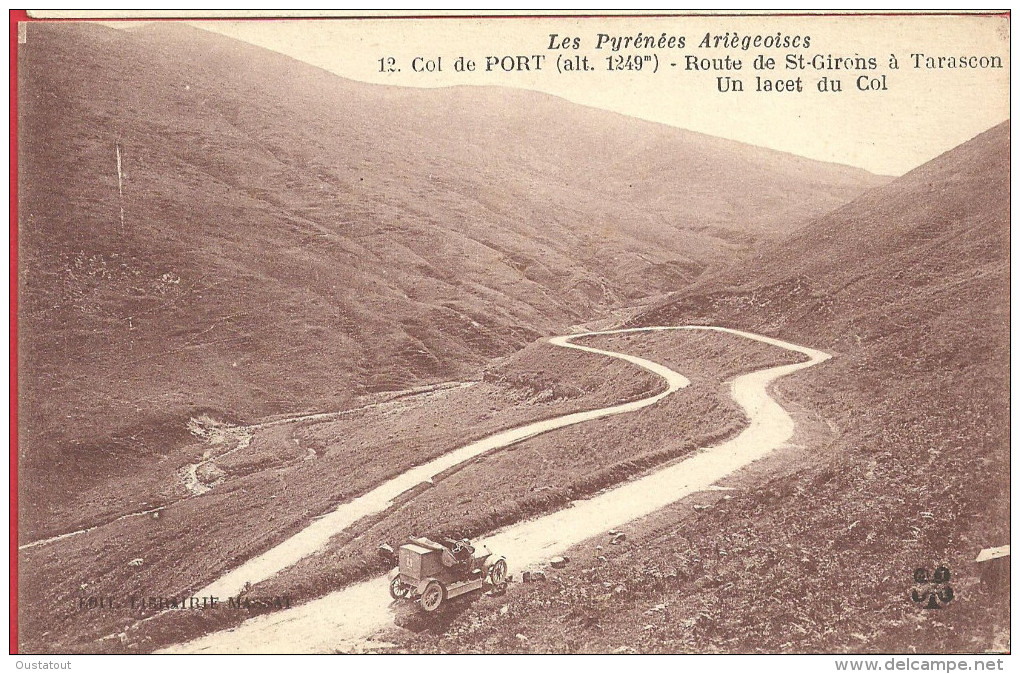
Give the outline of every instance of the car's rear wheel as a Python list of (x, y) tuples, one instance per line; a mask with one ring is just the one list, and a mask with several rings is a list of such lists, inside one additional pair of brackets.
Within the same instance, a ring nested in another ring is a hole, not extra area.
[(427, 584), (421, 595), (420, 603), (423, 610), (427, 612), (434, 612), (440, 607), (445, 598), (445, 591), (442, 585), (436, 580), (430, 580)]
[(389, 587), (389, 591), (393, 599), (401, 599), (406, 598), (410, 590), (410, 588), (402, 583), (399, 577), (392, 580)]

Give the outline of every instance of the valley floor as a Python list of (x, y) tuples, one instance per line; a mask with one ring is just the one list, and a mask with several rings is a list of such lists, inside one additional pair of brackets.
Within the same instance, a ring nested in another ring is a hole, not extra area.
[[(21, 551), (22, 595), (21, 622), (27, 650), (92, 650), (95, 638), (120, 633), (149, 616), (125, 605), (129, 596), (178, 596), (190, 593), (296, 532), (316, 517), (415, 463), (445, 453), (467, 440), (522, 422), (644, 397), (661, 389), (658, 379), (627, 363), (539, 344), (493, 367), (476, 386), (450, 389), (364, 410), (343, 418), (266, 428), (254, 434), (249, 446), (217, 465), (225, 474), (224, 482), (198, 497), (179, 486), (180, 499), (163, 509), (158, 518), (142, 517), (118, 521), (88, 533)], [(564, 429), (485, 456), (436, 482), (434, 487), (396, 506), (378, 521), (361, 522), (325, 549), (255, 589), (260, 593), (288, 594), (301, 602), (379, 571), (373, 548), (383, 539), (399, 543), (406, 535), (445, 532), (474, 536), (527, 517), (562, 507), (577, 493), (590, 493), (735, 432), (743, 424), (739, 410), (721, 386), (724, 378), (749, 366), (772, 364), (777, 356), (729, 335), (671, 335), (680, 346), (674, 365), (690, 375), (695, 394), (652, 408), (666, 423), (649, 423), (648, 410)], [(217, 626), (227, 615), (174, 615), (142, 622), (146, 637), (163, 643)], [(115, 608), (79, 609), (80, 597), (115, 597)], [(198, 443), (184, 453), (201, 459), (210, 449)], [(125, 644), (102, 642), (100, 650), (120, 649)], [(639, 336), (622, 336), (606, 340), (632, 343)]]
[[(225, 452), (207, 436), (177, 456), (215, 466), (207, 492), (196, 495), (178, 482), (179, 495), (158, 516), (122, 519), (85, 533), (22, 550), (22, 596), (50, 599), (20, 604), (25, 652), (147, 652), (173, 646), (188, 651), (637, 652), (883, 652), (913, 644), (921, 653), (1008, 649), (1001, 590), (979, 587), (964, 538), (948, 558), (958, 576), (956, 611), (922, 612), (906, 600), (909, 572), (929, 547), (917, 536), (899, 548), (884, 545), (897, 518), (886, 471), (873, 459), (864, 475), (856, 449), (849, 446), (843, 392), (834, 388), (846, 366), (840, 359), (776, 384), (777, 405), (764, 393), (771, 380), (825, 359), (825, 354), (804, 350), (813, 359), (727, 332), (678, 330), (596, 335), (573, 340), (584, 348), (628, 354), (685, 375), (666, 383), (632, 363), (540, 342), (489, 367), (479, 382), (420, 391), (342, 413), (250, 426), (248, 441)], [(287, 598), (287, 609), (257, 602), (238, 610), (154, 611), (128, 605), (129, 596), (181, 597), (212, 587), (230, 595), (242, 576), (228, 573), (280, 544), (417, 465), (505, 429), (617, 404), (630, 405), (627, 412), (570, 425), (479, 454), (363, 515), (335, 528), (307, 553), (251, 579), (244, 598)], [(384, 541), (396, 546), (412, 535), (483, 538), (495, 553), (506, 555), (517, 580), (529, 568), (546, 571), (547, 581), (513, 585), (505, 595), (456, 599), (433, 617), (390, 602), (375, 547)], [(776, 436), (773, 443), (748, 443), (752, 465), (696, 450), (738, 446), (767, 405), (774, 405), (790, 423), (765, 424)], [(846, 502), (848, 489), (865, 505), (869, 487), (885, 490), (875, 519)], [(764, 398), (741, 398), (733, 383), (752, 378)], [(113, 597), (112, 605), (89, 609), (80, 598)], [(560, 553), (571, 559), (566, 569), (548, 569), (548, 559)], [(609, 528), (627, 535), (610, 546)]]

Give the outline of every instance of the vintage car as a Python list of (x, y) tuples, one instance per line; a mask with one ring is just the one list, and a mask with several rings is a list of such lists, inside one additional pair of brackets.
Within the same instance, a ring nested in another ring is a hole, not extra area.
[(421, 608), (428, 612), (436, 611), (446, 600), (486, 587), (497, 592), (504, 590), (508, 581), (507, 566), (504, 557), (495, 557), (483, 545), (478, 550), (467, 541), (446, 540), (443, 544), (424, 538), (413, 538), (397, 550), (398, 567), (389, 574), (389, 591), (394, 599), (419, 599)]

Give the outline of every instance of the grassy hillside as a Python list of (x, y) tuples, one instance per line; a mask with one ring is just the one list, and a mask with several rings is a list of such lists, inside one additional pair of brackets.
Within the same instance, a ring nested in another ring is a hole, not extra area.
[[(469, 387), (405, 397), (332, 419), (279, 426), (256, 433), (249, 446), (233, 454), (209, 445), (191, 448), (193, 457), (208, 449), (223, 455), (216, 463), (227, 479), (201, 497), (179, 499), (156, 517), (128, 518), (83, 534), (26, 550), (21, 553), (19, 624), (23, 652), (142, 652), (232, 626), (254, 615), (252, 611), (173, 612), (157, 617), (129, 606), (127, 595), (169, 596), (195, 591), (292, 534), (335, 505), (353, 500), (381, 481), (472, 440), (530, 420), (646, 396), (664, 386), (660, 379), (623, 361), (569, 351), (542, 341), (490, 366), (483, 381)], [(380, 541), (398, 544), (411, 535), (476, 537), (504, 525), (568, 507), (569, 502), (645, 473), (739, 431), (745, 423), (724, 382), (739, 373), (775, 364), (789, 357), (772, 348), (732, 336), (687, 333), (587, 338), (588, 345), (642, 355), (686, 373), (692, 389), (672, 396), (653, 407), (540, 435), (465, 463), (398, 498), (393, 507), (353, 524), (308, 558), (251, 588), (247, 596), (289, 596), (296, 605), (390, 569), (374, 552)], [(84, 586), (87, 594), (117, 596), (116, 607), (99, 610), (72, 609)], [(523, 570), (511, 559), (514, 574)]]
[(355, 83), (265, 50), (189, 27), (162, 23), (121, 32), (92, 24), (29, 24), (26, 44), (19, 46), (19, 441), (22, 536), (46, 527), (95, 484), (149, 472), (170, 446), (184, 442), (186, 419), (201, 412), (236, 421), (278, 413), (343, 407), (359, 396), (473, 375), (479, 363), (612, 307), (684, 286), (713, 266), (731, 262), (752, 243), (788, 231), (882, 181), (868, 174), (587, 109), (542, 94), (494, 89), (406, 90)]
[[(629, 545), (600, 552), (591, 544), (574, 551), (575, 562), (548, 585), (530, 587), (511, 597), (507, 618), (494, 619), (499, 602), (482, 603), (454, 621), (444, 636), (424, 635), (404, 645), (414, 650), (613, 651), (617, 648), (669, 652), (976, 652), (1009, 650), (1009, 590), (982, 587), (975, 559), (980, 550), (1009, 542), (1009, 126), (1008, 121), (890, 183), (829, 214), (779, 244), (765, 247), (751, 262), (707, 278), (640, 317), (638, 324), (715, 323), (762, 331), (833, 353), (835, 358), (813, 372), (778, 383), (777, 392), (799, 418), (794, 446), (735, 481), (738, 491), (697, 510), (682, 505), (628, 528)], [(925, 611), (909, 600), (914, 568), (948, 565), (957, 598), (943, 611)]]

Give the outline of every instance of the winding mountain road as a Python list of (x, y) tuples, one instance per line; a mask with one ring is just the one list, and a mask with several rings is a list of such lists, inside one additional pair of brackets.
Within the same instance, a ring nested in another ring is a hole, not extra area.
[[(713, 326), (658, 326), (573, 334), (550, 339), (554, 345), (625, 360), (662, 377), (668, 383), (664, 391), (636, 401), (536, 422), (489, 436), (408, 471), (333, 511), (286, 541), (232, 571), (196, 594), (224, 597), (234, 594), (247, 582), (263, 580), (320, 549), (331, 538), (361, 518), (385, 510), (399, 494), (453, 466), (497, 448), (504, 447), (545, 432), (586, 421), (643, 409), (690, 384), (682, 375), (662, 365), (635, 356), (571, 343), (581, 337), (630, 333), (693, 330), (724, 332), (803, 354), (808, 360), (745, 374), (733, 380), (730, 394), (747, 415), (749, 424), (739, 435), (715, 447), (703, 449), (678, 463), (585, 500), (575, 501), (572, 507), (506, 528), (479, 542), (505, 556), (515, 570), (529, 567), (603, 532), (652, 513), (692, 493), (710, 488), (715, 482), (773, 451), (789, 440), (795, 427), (792, 418), (766, 391), (774, 380), (830, 359), (826, 353), (757, 334)], [(393, 624), (393, 613), (385, 576), (379, 576), (290, 609), (252, 618), (234, 629), (213, 633), (163, 652), (219, 653), (328, 652), (358, 649), (375, 634)]]
[(214, 596), (223, 597), (235, 595), (248, 583), (254, 584), (270, 577), (322, 548), (328, 540), (364, 517), (378, 513), (390, 507), (396, 498), (423, 482), (431, 483), (434, 477), (446, 470), (486, 453), (556, 429), (608, 416), (630, 412), (652, 405), (690, 383), (685, 377), (659, 364), (634, 356), (572, 344), (568, 341), (583, 335), (571, 335), (551, 339), (552, 344), (626, 360), (660, 376), (668, 382), (666, 389), (655, 395), (628, 403), (546, 419), (503, 431), (463, 446), (426, 463), (411, 469), (385, 482), (363, 495), (341, 505), (280, 544), (229, 572), (198, 592), (198, 596)]

